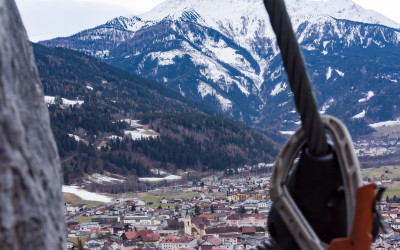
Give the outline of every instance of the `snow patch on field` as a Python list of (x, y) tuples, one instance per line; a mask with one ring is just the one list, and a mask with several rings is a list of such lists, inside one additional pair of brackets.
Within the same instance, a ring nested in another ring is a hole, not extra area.
[(169, 181), (167, 180), (179, 180), (183, 178), (181, 176), (173, 175), (168, 175), (170, 176), (162, 177), (143, 177), (139, 178), (139, 181), (154, 182), (156, 182), (165, 180)]
[(147, 130), (139, 128), (133, 131), (129, 130), (124, 130), (124, 132), (125, 136), (129, 136), (134, 140), (138, 140), (150, 138), (156, 138), (160, 135), (156, 134), (153, 130)]
[(358, 100), (359, 103), (368, 101), (369, 100), (374, 96), (374, 92), (372, 91), (368, 91), (367, 96), (366, 98), (361, 98), (363, 99)]
[[(124, 130), (124, 136), (129, 136), (134, 140), (138, 140), (150, 138), (155, 138), (159, 137), (159, 134), (153, 130), (146, 128), (142, 128), (145, 126), (141, 124), (140, 125), (140, 120), (126, 119), (121, 119), (123, 120), (119, 120), (119, 122), (126, 122), (132, 128), (130, 129)], [(115, 135), (112, 135), (107, 138), (111, 139), (116, 140), (117, 138), (121, 140), (122, 138)]]
[(144, 126), (139, 123), (140, 121), (140, 120), (124, 119), (118, 121), (129, 123), (128, 124), (131, 126), (137, 128), (142, 128), (140, 127)]
[(400, 119), (398, 119), (394, 121), (388, 121), (380, 122), (372, 124), (369, 124), (370, 127), (375, 128), (384, 127), (388, 127), (400, 125)]
[(63, 185), (62, 188), (62, 192), (65, 193), (71, 193), (76, 195), (82, 199), (85, 200), (96, 201), (105, 202), (107, 203), (112, 201), (112, 198), (108, 196), (102, 195), (98, 195), (100, 194), (90, 192), (79, 188), (80, 187), (74, 186), (69, 186)]
[[(65, 98), (61, 98), (63, 106), (64, 105), (72, 105), (72, 106), (77, 105), (81, 105), (85, 102), (84, 101), (78, 100), (69, 100)], [(55, 101), (56, 97), (52, 96), (45, 96), (44, 99), (46, 104), (52, 104), (52, 105), (56, 104)]]
[(105, 182), (111, 183), (118, 182), (125, 182), (125, 180), (123, 180), (111, 177), (105, 175), (99, 174), (96, 173), (89, 176), (87, 178), (89, 181), (101, 184)]

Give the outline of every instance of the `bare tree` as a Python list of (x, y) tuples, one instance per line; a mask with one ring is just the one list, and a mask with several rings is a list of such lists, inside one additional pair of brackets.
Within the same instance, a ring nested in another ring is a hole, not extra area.
[(56, 146), (50, 127), (49, 116), (44, 100), (41, 84), (33, 55), (33, 51), (16, 6), (14, 0), (0, 0), (0, 249), (65, 249), (65, 225), (63, 211), (61, 185), (60, 164)]

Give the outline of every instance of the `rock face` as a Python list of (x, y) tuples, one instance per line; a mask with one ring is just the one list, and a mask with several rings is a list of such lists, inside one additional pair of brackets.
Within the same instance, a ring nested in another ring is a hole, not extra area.
[(65, 226), (62, 199), (59, 156), (50, 126), (48, 112), (44, 102), (43, 94), (31, 46), (16, 6), (13, 0), (0, 0), (0, 174), (0, 249), (65, 249)]

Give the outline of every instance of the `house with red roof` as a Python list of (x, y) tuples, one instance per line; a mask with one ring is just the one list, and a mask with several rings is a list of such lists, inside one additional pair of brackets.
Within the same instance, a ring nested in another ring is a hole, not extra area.
[(144, 244), (148, 243), (150, 244), (152, 243), (157, 245), (159, 240), (159, 235), (154, 233), (152, 230), (148, 229), (144, 229), (144, 230), (137, 231), (133, 231), (125, 232), (121, 235), (121, 237), (123, 240), (127, 240), (135, 242), (138, 244)]
[(242, 234), (253, 235), (255, 235), (256, 231), (256, 227), (242, 227)]
[(212, 214), (203, 214), (198, 217), (200, 217), (204, 218), (208, 220), (214, 220), (215, 218), (216, 217)]
[(74, 224), (76, 225), (71, 225), (70, 224), (69, 229), (71, 233), (75, 233), (79, 231), (80, 231), (80, 225), (78, 224)]
[(211, 235), (216, 237), (220, 235), (229, 235), (236, 234), (240, 233), (239, 228), (235, 226), (224, 226), (226, 227), (222, 227), (206, 228), (205, 230), (205, 234), (207, 235)]
[(227, 224), (227, 225), (232, 226), (242, 227), (247, 226), (256, 226), (265, 227), (267, 222), (267, 216), (263, 214), (240, 214), (236, 213), (228, 216), (226, 220)]
[(160, 245), (161, 249), (181, 250), (182, 249), (195, 249), (196, 246), (197, 248), (197, 239), (192, 238), (187, 236), (188, 235), (184, 235), (180, 237), (176, 237), (176, 239), (173, 235), (169, 235), (161, 241)]
[(200, 242), (199, 245), (199, 249), (202, 250), (225, 250), (227, 249), (226, 246), (223, 246), (223, 241), (213, 236), (204, 236)]

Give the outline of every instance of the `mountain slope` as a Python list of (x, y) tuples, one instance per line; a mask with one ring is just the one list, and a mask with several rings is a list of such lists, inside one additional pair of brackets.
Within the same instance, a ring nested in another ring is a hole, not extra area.
[[(42, 42), (47, 45), (71, 48), (97, 57), (110, 64), (158, 81), (191, 99), (205, 103), (251, 125), (282, 130), (294, 130), (298, 125), (298, 117), (293, 111), (292, 99), (286, 76), (283, 70), (279, 53), (262, 1), (250, 0), (245, 1), (225, 0), (214, 2), (210, 0), (198, 1), (190, 0), (170, 1), (163, 3), (149, 12), (137, 17), (128, 18), (124, 17), (117, 18), (97, 27), (66, 38), (59, 38)], [(366, 124), (399, 117), (399, 98), (389, 98), (393, 96), (398, 97), (399, 70), (400, 60), (399, 50), (400, 36), (399, 24), (375, 12), (363, 9), (349, 0), (287, 0), (287, 6), (301, 47), (306, 58), (316, 97), (321, 108), (325, 113), (338, 115), (354, 131), (363, 124), (361, 131), (366, 134), (369, 130)], [(357, 102), (371, 92), (375, 95), (365, 102)], [(364, 111), (365, 115), (361, 118), (357, 115)]]
[(152, 176), (151, 169), (156, 168), (167, 169), (170, 174), (180, 169), (194, 169), (199, 171), (211, 169), (223, 170), (227, 168), (260, 162), (269, 162), (276, 156), (278, 144), (271, 139), (267, 135), (240, 123), (232, 121), (226, 118), (213, 116), (217, 113), (211, 109), (184, 98), (179, 94), (153, 81), (148, 80), (108, 65), (81, 53), (61, 48), (49, 48), (41, 45), (33, 44), (35, 56), (49, 108), (51, 123), (62, 161), (65, 184), (88, 173), (101, 173), (105, 171), (116, 174), (144, 176)]

